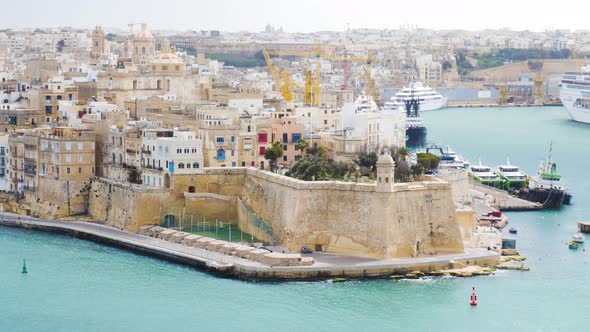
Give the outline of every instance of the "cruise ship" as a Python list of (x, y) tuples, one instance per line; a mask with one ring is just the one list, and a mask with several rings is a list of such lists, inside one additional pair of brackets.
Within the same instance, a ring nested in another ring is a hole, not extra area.
[(396, 93), (386, 105), (389, 104), (394, 107), (405, 107), (407, 101), (415, 99), (419, 102), (421, 111), (427, 111), (440, 109), (446, 105), (448, 98), (443, 96), (428, 86), (423, 86), (422, 82), (411, 82), (409, 87), (405, 87)]
[(582, 66), (582, 72), (569, 72), (564, 74), (561, 80), (558, 84), (558, 88), (560, 93), (560, 98), (563, 104), (572, 120), (583, 123), (590, 124), (590, 65)]

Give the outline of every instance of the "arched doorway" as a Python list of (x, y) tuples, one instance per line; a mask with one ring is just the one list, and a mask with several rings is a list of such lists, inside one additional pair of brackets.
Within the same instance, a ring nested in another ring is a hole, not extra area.
[(195, 193), (195, 186), (189, 186), (188, 191), (190, 193)]
[(165, 174), (164, 177), (164, 187), (166, 188), (170, 188), (170, 176), (169, 174)]
[(171, 214), (169, 214), (164, 217), (164, 223), (162, 226), (169, 228), (171, 227), (175, 227), (175, 216)]

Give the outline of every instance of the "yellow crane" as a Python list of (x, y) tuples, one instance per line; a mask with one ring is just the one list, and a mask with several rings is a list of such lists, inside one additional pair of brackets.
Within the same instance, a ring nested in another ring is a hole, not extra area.
[(533, 81), (532, 102), (535, 104), (543, 104), (545, 101), (545, 78), (543, 77), (541, 72), (543, 67), (543, 60), (537, 63), (529, 61), (527, 67), (532, 74), (534, 73)]
[(285, 101), (289, 102), (293, 101), (294, 97), (293, 92), (293, 87), (303, 90), (304, 89), (291, 79), (289, 73), (282, 71), (275, 66), (270, 57), (269, 52), (263, 50), (262, 52), (269, 70), (274, 79), (277, 90), (279, 90)]
[(367, 58), (355, 57), (339, 56), (331, 54), (321, 53), (321, 45), (317, 44), (315, 52), (280, 51), (273, 50), (263, 51), (267, 60), (267, 64), (272, 73), (271, 64), (270, 55), (303, 57), (314, 58), (315, 60), (315, 67), (312, 75), (312, 70), (306, 70), (306, 82), (304, 90), (304, 103), (313, 106), (319, 106), (322, 91), (321, 80), (321, 58), (337, 61), (362, 62), (366, 62), (367, 66), (365, 69), (367, 73), (367, 85), (368, 93), (374, 96), (377, 95), (374, 90), (374, 81), (371, 77), (371, 65), (372, 61), (371, 54), (369, 51)]

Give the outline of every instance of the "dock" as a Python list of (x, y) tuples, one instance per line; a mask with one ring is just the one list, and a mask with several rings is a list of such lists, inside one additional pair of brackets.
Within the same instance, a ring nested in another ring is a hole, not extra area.
[(578, 222), (577, 224), (580, 232), (585, 233), (590, 233), (590, 222), (586, 221), (587, 222)]
[(0, 226), (5, 226), (63, 234), (120, 248), (186, 265), (200, 269), (218, 276), (251, 281), (278, 281), (323, 280), (337, 278), (373, 279), (403, 275), (417, 271), (427, 273), (453, 268), (459, 265), (496, 265), (501, 253), (480, 248), (466, 248), (465, 252), (453, 254), (443, 254), (405, 258), (385, 259), (370, 259), (362, 257), (334, 255), (323, 253), (315, 253), (311, 256), (316, 263), (308, 266), (275, 266), (234, 256), (143, 235), (129, 233), (115, 228), (93, 222), (52, 221), (6, 213), (0, 213)]
[(508, 192), (480, 184), (470, 183), (470, 187), (473, 198), (478, 198), (491, 207), (501, 211), (524, 211), (539, 210), (543, 208), (542, 204), (535, 203), (512, 196)]

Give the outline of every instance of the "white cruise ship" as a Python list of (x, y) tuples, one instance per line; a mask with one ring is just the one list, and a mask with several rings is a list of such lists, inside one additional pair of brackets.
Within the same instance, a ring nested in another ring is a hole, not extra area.
[(443, 96), (428, 86), (425, 87), (421, 82), (411, 82), (409, 87), (405, 87), (396, 93), (392, 99), (384, 105), (394, 107), (398, 107), (400, 106), (405, 107), (407, 101), (413, 99), (418, 100), (421, 111), (427, 111), (440, 109), (446, 105), (448, 98)]
[(575, 73), (571, 72), (565, 73), (558, 84), (558, 88), (560, 93), (560, 99), (572, 120), (583, 123), (590, 124), (590, 65), (582, 66), (582, 72)]

